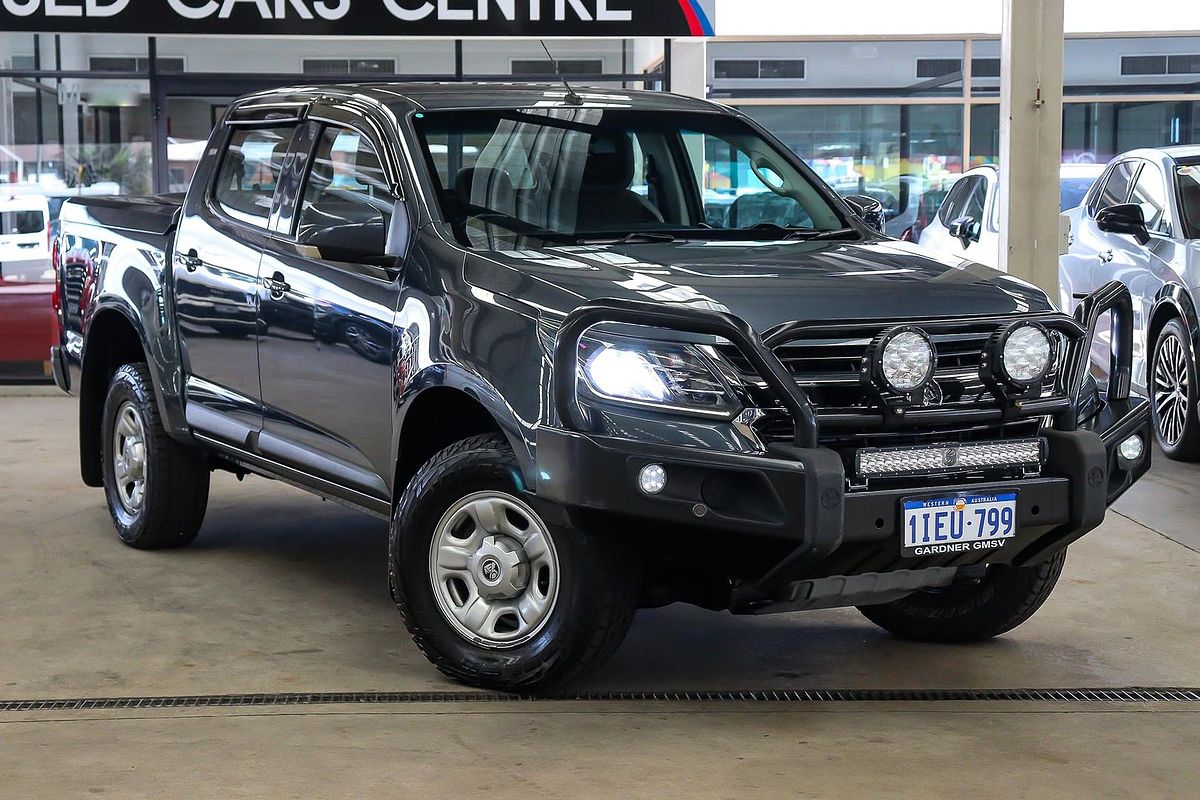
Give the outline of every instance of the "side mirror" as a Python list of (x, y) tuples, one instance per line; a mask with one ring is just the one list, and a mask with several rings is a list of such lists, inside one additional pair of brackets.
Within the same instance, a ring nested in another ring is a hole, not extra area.
[(1141, 206), (1131, 203), (1125, 203), (1105, 207), (1097, 212), (1095, 219), (1097, 226), (1101, 231), (1132, 236), (1140, 245), (1144, 246), (1149, 243), (1151, 238), (1146, 226)]
[(959, 240), (964, 250), (967, 249), (972, 242), (978, 242), (980, 238), (981, 227), (980, 223), (970, 216), (961, 216), (951, 222), (948, 229), (951, 236)]
[(850, 195), (842, 198), (851, 208), (857, 217), (874, 230), (883, 232), (886, 220), (884, 205), (877, 200), (867, 195)]

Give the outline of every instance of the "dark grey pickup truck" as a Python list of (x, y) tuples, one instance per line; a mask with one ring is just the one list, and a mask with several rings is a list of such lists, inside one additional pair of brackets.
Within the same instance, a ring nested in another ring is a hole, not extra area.
[[(1121, 284), (1106, 284), (1066, 317), (1034, 286), (961, 259), (942, 260), (871, 230), (879, 210), (869, 198), (840, 199), (770, 135), (736, 110), (665, 94), (552, 87), (382, 84), (283, 90), (237, 100), (212, 135), (187, 196), (69, 201), (54, 251), (65, 336), (52, 357), (57, 384), (79, 396), (82, 480), (104, 490), (120, 538), (140, 549), (184, 545), (200, 531), (213, 469), (269, 476), (390, 520), (390, 591), (417, 645), (445, 674), (476, 685), (531, 691), (563, 684), (617, 649), (636, 609), (682, 601), (741, 614), (851, 606), (896, 635), (927, 641), (970, 641), (1005, 633), (1032, 615), (1053, 590), (1069, 544), (1102, 523), (1108, 506), (1150, 467), (1148, 404), (1130, 393), (1131, 303)], [(1113, 317), (1113, 347), (1098, 384), (1088, 354), (1098, 320)]]

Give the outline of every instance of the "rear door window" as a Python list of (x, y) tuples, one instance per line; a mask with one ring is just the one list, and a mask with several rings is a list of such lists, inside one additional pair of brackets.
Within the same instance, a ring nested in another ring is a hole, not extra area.
[(222, 158), (214, 186), (213, 199), (223, 212), (237, 221), (263, 229), (267, 228), (277, 187), (295, 126), (258, 129), (234, 129)]
[(17, 211), (8, 211), (0, 212), (0, 235), (24, 235), (40, 233), (45, 229), (45, 218), (42, 212), (38, 210), (21, 210)]

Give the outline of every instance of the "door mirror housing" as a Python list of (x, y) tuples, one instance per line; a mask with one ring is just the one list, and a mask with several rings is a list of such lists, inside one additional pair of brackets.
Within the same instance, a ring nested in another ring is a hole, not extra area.
[(951, 236), (959, 241), (965, 251), (971, 243), (980, 241), (981, 223), (971, 216), (965, 215), (957, 218), (951, 222), (948, 229)]
[(1144, 246), (1149, 243), (1151, 238), (1145, 223), (1143, 210), (1139, 205), (1131, 203), (1125, 203), (1108, 206), (1097, 212), (1095, 219), (1098, 228), (1102, 231), (1118, 234), (1132, 236), (1138, 244)]
[(407, 252), (411, 235), (411, 226), (404, 200), (396, 200), (390, 220), (385, 224), (381, 214), (375, 221), (335, 225), (317, 229), (300, 236), (300, 244), (318, 249), (323, 259), (352, 263), (366, 264), (395, 268)]
[(869, 227), (879, 232), (883, 232), (886, 220), (884, 205), (874, 198), (867, 195), (849, 195), (842, 199), (849, 205), (856, 216)]

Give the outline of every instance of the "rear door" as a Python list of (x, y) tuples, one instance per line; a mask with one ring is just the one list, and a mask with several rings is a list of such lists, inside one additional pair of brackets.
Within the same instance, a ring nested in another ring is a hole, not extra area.
[(329, 111), (330, 121), (307, 123), (303, 136), (304, 165), (298, 160), (289, 171), (296, 176), (275, 226), (276, 231), (267, 246), (261, 268), (259, 361), (265, 418), (259, 446), (263, 454), (375, 500), (387, 500), (392, 463), (391, 425), (394, 360), (393, 323), (401, 286), (398, 262), (384, 255), (396, 200), (380, 162), (380, 143), (349, 116)]
[(49, 267), (49, 216), (47, 199), (38, 195), (15, 195), (8, 199), (0, 199), (0, 275), (9, 280), (38, 280)]
[(196, 174), (175, 239), (173, 266), (177, 322), (186, 383), (187, 421), (200, 431), (243, 449), (252, 447), (251, 437), (260, 430), (262, 417), (258, 365), (258, 340), (259, 264), (276, 200), (277, 189), (287, 151), (299, 125), (293, 121), (228, 127), (209, 144), (209, 171)]

